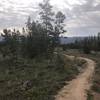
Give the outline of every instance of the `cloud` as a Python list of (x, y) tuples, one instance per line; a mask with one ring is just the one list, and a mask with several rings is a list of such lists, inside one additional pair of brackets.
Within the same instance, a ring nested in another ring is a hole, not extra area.
[[(69, 30), (70, 33), (71, 31), (71, 35), (74, 35), (74, 33), (80, 35), (90, 35), (90, 34), (92, 35), (97, 34), (100, 30), (100, 2), (99, 2), (96, 0), (85, 0), (86, 1), (82, 4), (80, 5), (74, 5), (72, 9), (72, 10), (69, 11), (69, 15), (70, 13), (72, 17), (71, 18), (71, 19), (66, 20), (68, 30)], [(66, 12), (64, 13), (68, 14), (66, 10), (65, 10)]]
[(34, 15), (34, 14), (36, 11), (37, 7), (35, 5), (37, 2), (34, 3), (33, 0), (19, 0), (21, 1), (17, 0), (0, 0), (0, 28), (10, 27), (15, 26), (15, 27), (20, 25), (21, 26), (22, 24), (22, 27), (25, 23), (29, 15)]
[[(56, 11), (60, 10), (64, 12), (66, 15), (66, 28), (70, 34), (68, 34), (69, 36), (74, 35), (86, 35), (95, 34), (100, 31), (100, 0), (51, 0), (51, 3), (54, 7), (55, 12)], [(0, 28), (10, 27), (15, 26), (15, 27), (17, 26), (19, 27), (25, 25), (25, 23), (29, 15), (34, 19), (38, 18), (37, 17), (38, 9), (38, 3), (42, 1), (43, 0), (0, 0)]]

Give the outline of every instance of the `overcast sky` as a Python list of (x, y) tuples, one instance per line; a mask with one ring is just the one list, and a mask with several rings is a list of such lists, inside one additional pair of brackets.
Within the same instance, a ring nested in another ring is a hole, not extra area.
[[(69, 32), (65, 34), (69, 36), (77, 36), (94, 35), (99, 32), (100, 32), (100, 0), (51, 0), (51, 4), (54, 6), (54, 10), (56, 11), (60, 10), (64, 12), (66, 15), (66, 30)], [(10, 27), (20, 27), (24, 26), (26, 21), (28, 17), (29, 16), (30, 16), (34, 19), (38, 18), (37, 17), (38, 7), (38, 3), (42, 1), (43, 0), (0, 0), (0, 29)]]

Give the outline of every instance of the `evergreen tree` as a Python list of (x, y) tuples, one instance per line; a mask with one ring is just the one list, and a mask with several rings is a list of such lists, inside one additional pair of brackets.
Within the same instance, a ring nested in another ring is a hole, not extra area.
[(65, 18), (66, 18), (64, 14), (60, 11), (56, 14), (55, 19), (55, 28), (54, 26), (55, 30), (54, 32), (55, 34), (54, 35), (56, 42), (60, 43), (59, 42), (59, 35), (65, 33), (63, 32), (67, 32), (64, 30), (64, 25), (65, 27), (64, 22)]
[(4, 59), (5, 57), (10, 55), (10, 50), (11, 38), (11, 33), (10, 35), (11, 31), (12, 30), (7, 31), (9, 30), (5, 29), (3, 30), (3, 34), (0, 35), (4, 38), (3, 39), (1, 51), (3, 55)]
[(29, 32), (27, 36), (27, 53), (30, 58), (33, 58), (39, 55), (46, 53), (48, 47), (47, 46), (47, 37), (45, 33), (45, 30), (41, 24), (37, 21), (35, 22), (34, 20), (31, 24), (31, 26), (29, 30)]
[(40, 13), (40, 18), (43, 26), (45, 29), (47, 35), (48, 35), (53, 31), (53, 27), (52, 22), (54, 21), (53, 16), (54, 16), (54, 12), (52, 10), (52, 6), (50, 4), (50, 0), (44, 0), (42, 4), (41, 2), (39, 5), (40, 7), (40, 11), (39, 15)]
[(17, 58), (17, 57), (19, 53), (19, 38), (20, 32), (15, 30), (15, 28), (12, 33), (11, 30), (4, 29), (3, 31), (4, 33), (2, 35), (3, 39), (4, 37), (3, 43), (2, 52), (4, 56), (9, 56), (13, 61), (18, 59)]
[(53, 15), (54, 17), (54, 12), (52, 10), (52, 6), (50, 4), (50, 0), (44, 0), (43, 3), (41, 3), (39, 4), (40, 8), (40, 14), (39, 12), (41, 23), (42, 21), (42, 25), (45, 31), (46, 37), (45, 38), (47, 45), (46, 43), (47, 47), (47, 51), (46, 51), (49, 58), (51, 56), (54, 50), (54, 48), (53, 43), (54, 45), (53, 40), (54, 40), (52, 35), (50, 35), (54, 32), (53, 27), (54, 19)]

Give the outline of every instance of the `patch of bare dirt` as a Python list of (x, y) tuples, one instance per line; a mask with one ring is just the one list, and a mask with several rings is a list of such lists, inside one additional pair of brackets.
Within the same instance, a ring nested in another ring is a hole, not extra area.
[[(82, 73), (79, 74), (76, 78), (77, 79), (72, 79), (74, 80), (70, 81), (68, 85), (64, 86), (55, 98), (55, 100), (87, 100), (87, 92), (90, 88), (92, 83), (91, 80), (94, 72), (95, 66), (95, 62), (92, 60), (86, 58), (80, 57), (77, 58), (77, 59), (81, 60), (85, 60), (86, 62), (85, 66), (86, 66)], [(66, 54), (66, 57), (70, 59), (75, 59), (75, 57), (71, 56), (67, 56)]]

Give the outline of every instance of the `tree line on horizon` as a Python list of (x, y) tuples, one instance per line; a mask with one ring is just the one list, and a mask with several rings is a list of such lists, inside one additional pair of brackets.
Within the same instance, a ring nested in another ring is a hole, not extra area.
[(97, 36), (88, 36), (81, 40), (77, 40), (73, 43), (70, 43), (66, 45), (61, 45), (62, 48), (63, 46), (63, 50), (70, 49), (78, 49), (82, 51), (83, 51), (83, 53), (89, 54), (92, 52), (90, 51), (100, 52), (100, 34), (99, 32)]

